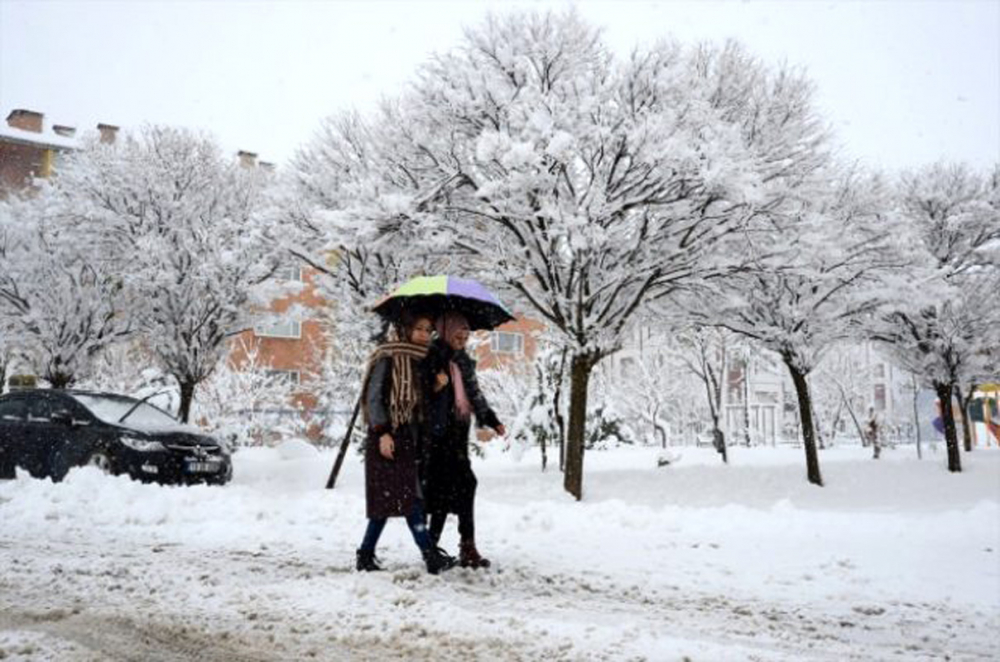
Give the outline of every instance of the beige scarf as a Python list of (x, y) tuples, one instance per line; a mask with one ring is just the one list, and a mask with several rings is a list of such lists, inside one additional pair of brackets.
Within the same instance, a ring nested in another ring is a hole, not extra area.
[(392, 342), (380, 346), (374, 351), (369, 359), (362, 385), (362, 401), (365, 424), (369, 425), (369, 415), (366, 394), (374, 365), (383, 358), (389, 357), (392, 361), (390, 398), (388, 407), (393, 430), (413, 420), (415, 410), (420, 401), (420, 376), (415, 369), (417, 363), (426, 356), (428, 350), (426, 346), (402, 342)]

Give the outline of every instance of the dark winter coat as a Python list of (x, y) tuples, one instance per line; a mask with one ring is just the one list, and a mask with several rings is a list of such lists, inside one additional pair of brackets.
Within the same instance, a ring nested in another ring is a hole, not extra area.
[[(389, 402), (392, 385), (392, 358), (386, 357), (377, 360), (371, 369), (365, 392), (366, 404), (369, 421), (365, 447), (365, 480), (367, 517), (375, 519), (410, 515), (415, 501), (421, 498), (418, 474), (418, 463), (421, 453), (420, 406), (414, 412), (414, 420), (393, 428), (390, 421)], [(379, 439), (385, 431), (392, 435), (394, 442), (394, 458), (390, 460), (380, 454)], [(419, 360), (411, 359), (415, 373), (419, 369)]]
[(456, 352), (440, 339), (433, 342), (423, 364), (423, 390), (425, 406), (425, 427), (427, 434), (423, 451), (422, 473), (425, 508), (428, 513), (441, 512), (457, 513), (469, 507), (474, 499), (477, 481), (469, 459), (469, 434), (472, 421), (460, 419), (456, 413), (454, 390), (451, 383), (436, 394), (433, 388), (437, 373), (449, 374), (448, 363), (453, 360), (459, 367), (467, 396), (473, 408), (477, 426), (497, 428), (501, 423), (483, 395), (476, 377), (476, 362), (464, 351)]

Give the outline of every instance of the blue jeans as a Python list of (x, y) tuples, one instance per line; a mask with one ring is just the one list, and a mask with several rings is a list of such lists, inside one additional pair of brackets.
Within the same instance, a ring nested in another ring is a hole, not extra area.
[[(422, 551), (428, 551), (431, 547), (430, 541), (425, 522), (425, 516), (422, 501), (414, 499), (414, 504), (410, 514), (406, 516), (406, 521), (415, 542)], [(378, 541), (387, 522), (387, 518), (378, 518), (376, 519), (369, 519), (365, 534), (360, 547), (360, 551), (374, 552)]]

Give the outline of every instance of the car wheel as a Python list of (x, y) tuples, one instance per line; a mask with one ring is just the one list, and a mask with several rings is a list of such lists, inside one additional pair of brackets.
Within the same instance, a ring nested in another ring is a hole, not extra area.
[(112, 458), (104, 451), (99, 450), (92, 452), (86, 463), (86, 466), (93, 466), (99, 469), (104, 473), (109, 474), (114, 474)]
[(70, 468), (63, 454), (57, 451), (52, 454), (48, 462), (49, 474), (53, 482), (61, 482), (67, 474)]

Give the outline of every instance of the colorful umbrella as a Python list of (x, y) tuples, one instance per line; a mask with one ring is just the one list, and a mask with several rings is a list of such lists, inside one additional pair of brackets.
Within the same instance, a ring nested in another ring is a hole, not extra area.
[(398, 320), (403, 311), (436, 316), (448, 311), (461, 312), (468, 320), (472, 330), (492, 329), (506, 322), (514, 320), (514, 317), (496, 297), (477, 281), (449, 276), (421, 276), (410, 280), (375, 304), (372, 310), (390, 321)]

